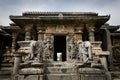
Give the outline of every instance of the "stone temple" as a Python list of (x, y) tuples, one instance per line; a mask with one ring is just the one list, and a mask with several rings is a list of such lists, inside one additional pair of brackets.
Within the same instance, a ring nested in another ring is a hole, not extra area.
[(120, 26), (112, 26), (105, 23), (110, 19), (110, 15), (98, 15), (98, 13), (90, 12), (25, 12), (21, 15), (10, 15), (10, 20), (14, 22), (9, 25), (11, 26), (0, 26), (0, 80), (120, 80)]

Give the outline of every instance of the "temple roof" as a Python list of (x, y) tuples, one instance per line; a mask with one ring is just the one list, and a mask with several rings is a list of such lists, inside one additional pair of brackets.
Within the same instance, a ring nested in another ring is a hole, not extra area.
[(13, 25), (9, 25), (11, 26), (0, 26), (0, 30), (1, 29), (6, 32), (10, 33), (14, 31), (14, 32), (18, 32), (21, 28), (19, 26)]
[(6, 36), (10, 36), (10, 34), (9, 34), (5, 31), (1, 29), (0, 30), (0, 35)]
[(87, 23), (91, 22), (95, 23), (99, 25), (102, 25), (109, 20), (110, 16), (111, 15), (105, 15), (99, 16), (98, 13), (92, 12), (25, 12), (21, 15), (16, 15), (18, 16), (12, 15), (11, 14), (10, 19), (16, 24), (20, 26), (23, 26), (30, 23), (42, 23), (40, 22), (50, 23), (61, 22), (62, 20), (62, 23), (70, 23), (72, 24), (77, 22), (80, 23)]
[(97, 16), (99, 14), (92, 12), (25, 12), (24, 11), (23, 16)]

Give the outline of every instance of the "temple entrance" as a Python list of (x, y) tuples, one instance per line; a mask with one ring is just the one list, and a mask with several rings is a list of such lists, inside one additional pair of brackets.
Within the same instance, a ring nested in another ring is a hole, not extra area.
[(66, 61), (66, 36), (54, 36), (54, 61), (57, 61), (57, 56), (60, 52), (62, 56), (61, 55), (61, 60), (64, 61)]

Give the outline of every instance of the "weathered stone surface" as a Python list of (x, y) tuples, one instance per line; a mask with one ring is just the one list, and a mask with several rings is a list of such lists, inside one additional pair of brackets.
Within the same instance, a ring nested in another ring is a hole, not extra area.
[(104, 70), (93, 68), (80, 68), (79, 70), (80, 80), (107, 80), (107, 77)]
[(43, 69), (37, 68), (22, 68), (24, 69), (20, 69), (19, 74), (28, 74), (26, 75), (32, 74), (36, 74), (37, 75), (38, 74), (42, 74), (43, 73)]
[[(13, 52), (18, 54), (14, 54), (14, 64), (13, 71), (12, 76), (13, 74), (13, 80), (97, 80), (95, 79), (102, 80), (106, 80), (106, 76), (104, 70), (106, 69), (107, 72), (107, 62), (106, 57), (110, 54), (103, 53), (101, 46), (102, 41), (95, 41), (96, 37), (97, 36), (101, 35), (100, 29), (99, 28), (107, 21), (108, 21), (110, 16), (100, 16), (96, 13), (84, 13), (74, 12), (76, 13), (70, 12), (45, 12), (31, 13), (27, 12), (29, 13), (23, 13), (23, 15), (21, 16), (10, 16), (10, 18), (15, 24), (16, 25), (20, 26), (20, 30), (15, 29), (10, 31), (11, 35), (12, 34), (14, 33), (13, 37), (12, 48), (12, 52), (7, 53), (10, 55)], [(60, 61), (57, 61), (56, 54), (58, 53), (62, 53), (62, 55)], [(9, 62), (7, 58), (11, 56), (3, 55), (5, 56), (5, 60)], [(24, 40), (22, 41), (18, 41), (19, 47), (18, 47), (16, 43), (17, 41), (15, 40)], [(19, 39), (15, 38), (16, 33), (17, 35), (21, 37)], [(3, 65), (3, 63), (0, 67), (8, 67), (8, 65)], [(57, 44), (66, 44), (64, 45), (55, 45)], [(101, 68), (102, 65), (104, 65), (104, 68)], [(96, 40), (101, 40), (101, 36), (100, 39), (100, 38)], [(96, 69), (96, 68), (100, 68), (101, 69)], [(97, 35), (95, 34), (93, 33), (97, 33)], [(58, 41), (56, 40), (59, 39)]]
[(78, 80), (79, 79), (77, 74), (71, 74), (73, 73), (69, 74), (46, 74), (45, 77), (46, 80)]
[(20, 75), (18, 78), (18, 80), (43, 80), (43, 76), (41, 75), (27, 75), (29, 76)]

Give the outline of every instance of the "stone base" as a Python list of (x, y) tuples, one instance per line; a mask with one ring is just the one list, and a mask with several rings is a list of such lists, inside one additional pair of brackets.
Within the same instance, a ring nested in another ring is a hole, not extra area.
[(104, 70), (99, 69), (95, 68), (80, 68), (79, 71), (80, 80), (107, 80), (107, 75), (106, 75)]
[(0, 80), (11, 80), (11, 70), (0, 70)]
[(43, 75), (20, 75), (17, 80), (43, 80)]
[(20, 69), (19, 74), (23, 74), (21, 75), (25, 74), (23, 75), (27, 74), (25, 75), (32, 74), (37, 74), (35, 75), (40, 74), (44, 73), (43, 72), (43, 69), (35, 68), (22, 68), (24, 69)]
[(17, 78), (14, 80), (43, 80), (43, 76), (44, 70), (41, 68), (35, 67), (31, 67), (29, 68), (23, 68), (19, 70), (19, 74)]
[(77, 78), (79, 78), (77, 74), (71, 74), (73, 73), (69, 74), (46, 74), (45, 76), (45, 80), (80, 80)]

